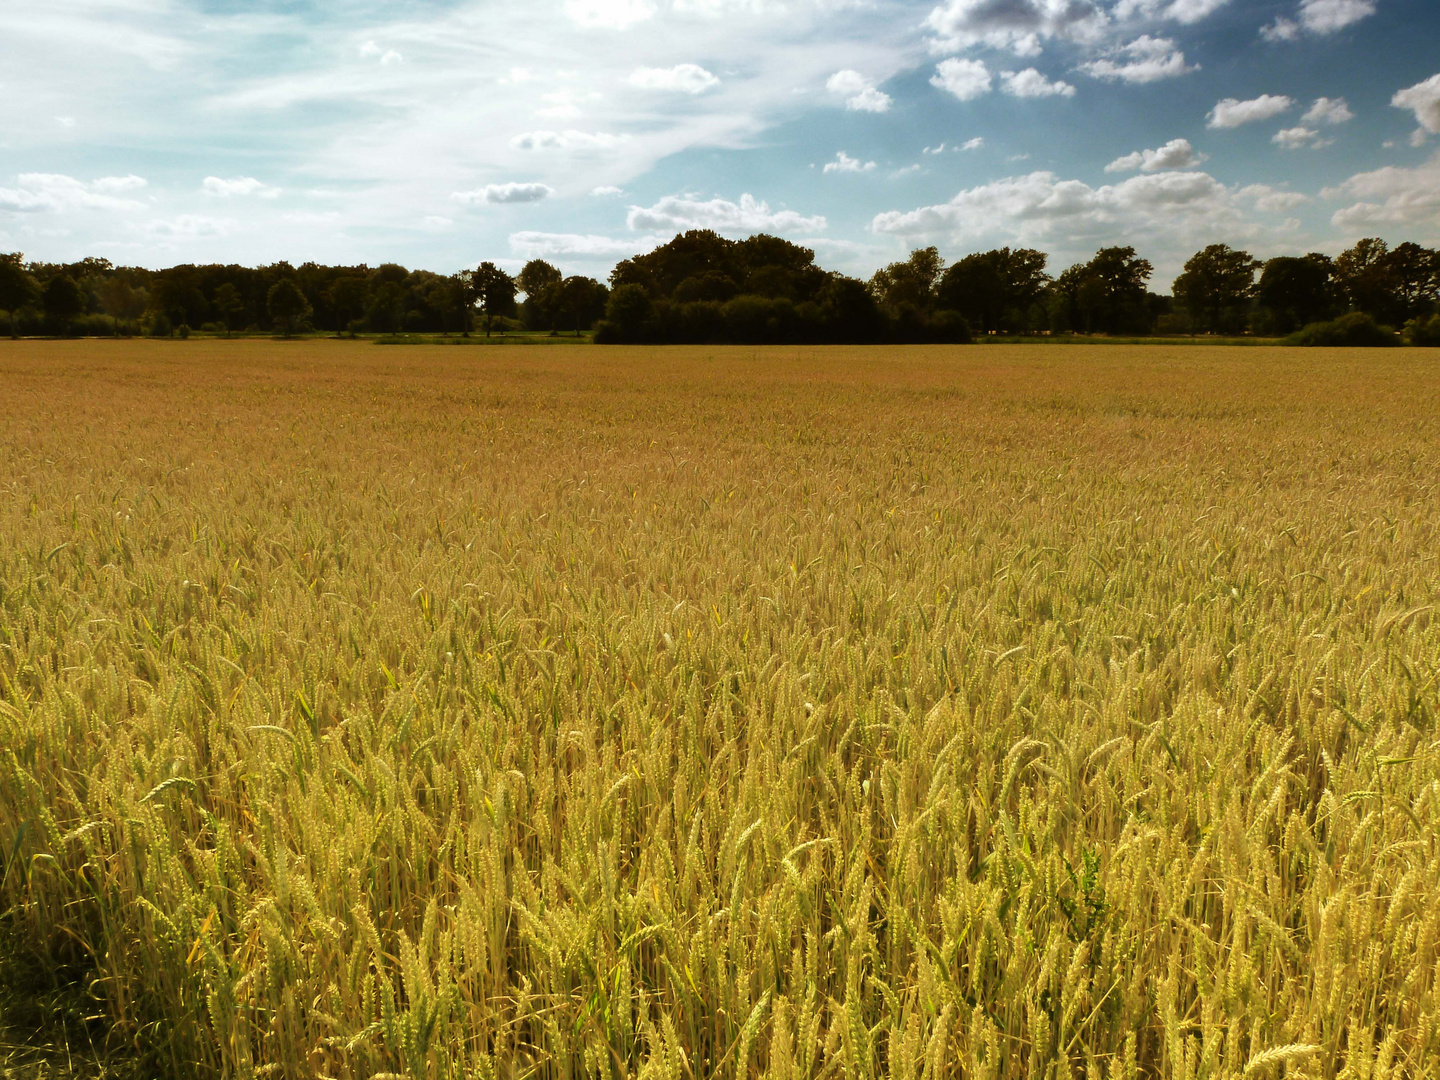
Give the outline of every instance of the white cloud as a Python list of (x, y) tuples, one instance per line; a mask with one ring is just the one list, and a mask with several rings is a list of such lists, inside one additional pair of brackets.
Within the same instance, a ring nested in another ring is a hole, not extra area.
[(591, 190), (590, 195), (593, 197), (615, 197), (623, 195), (624, 191), (619, 187), (611, 185), (602, 185)]
[(655, 236), (623, 238), (618, 239), (600, 235), (522, 231), (509, 235), (509, 246), (515, 255), (528, 259), (566, 256), (602, 259), (625, 258), (653, 249), (662, 242)]
[(1059, 39), (1085, 43), (1097, 41), (1110, 22), (1104, 10), (1092, 0), (947, 0), (932, 10), (924, 23), (932, 36), (930, 40), (932, 51), (940, 53), (957, 52), (978, 46), (1007, 50), (1024, 57), (1039, 55), (1044, 41)]
[(1354, 115), (1345, 98), (1337, 98), (1319, 97), (1301, 119), (1303, 123), (1312, 124), (1328, 123), (1338, 125), (1353, 119)]
[(1299, 10), (1299, 21), (1305, 29), (1318, 34), (1332, 33), (1374, 14), (1377, 8), (1374, 0), (1302, 0)]
[(832, 93), (844, 96), (847, 110), (877, 113), (888, 112), (893, 102), (890, 96), (879, 90), (872, 81), (853, 69), (846, 69), (833, 73), (826, 82), (826, 88)]
[(530, 203), (543, 200), (554, 194), (554, 189), (543, 183), (508, 182), (501, 184), (491, 184), (477, 190), (453, 193), (452, 197), (455, 201), (472, 205), (481, 203), (502, 204)]
[(683, 231), (693, 229), (710, 229), (720, 232), (737, 233), (770, 232), (807, 233), (823, 230), (828, 226), (824, 216), (806, 216), (790, 210), (772, 211), (768, 204), (744, 193), (738, 203), (719, 198), (703, 201), (690, 196), (666, 196), (650, 208), (632, 207), (627, 217), (627, 224), (632, 230), (655, 231)]
[(66, 116), (58, 116), (54, 118), (59, 126), (66, 129), (71, 129), (75, 127), (77, 123), (74, 117)]
[(91, 186), (94, 190), (107, 193), (138, 190), (147, 187), (148, 180), (133, 174), (122, 176), (103, 177), (94, 181)]
[(1333, 144), (1334, 139), (1323, 139), (1318, 130), (1301, 126), (1297, 126), (1280, 130), (1272, 139), (1272, 142), (1287, 150), (1296, 150), (1304, 148), (1320, 149)]
[(694, 95), (700, 94), (719, 85), (720, 81), (716, 76), (701, 66), (691, 63), (682, 63), (669, 68), (639, 68), (629, 76), (629, 84), (644, 89), (684, 93)]
[(1224, 129), (1235, 128), (1246, 124), (1270, 119), (1294, 107), (1295, 103), (1289, 96), (1264, 94), (1256, 98), (1242, 101), (1234, 98), (1226, 98), (1217, 103), (1209, 115), (1207, 126), (1213, 129)]
[(947, 91), (961, 101), (970, 101), (991, 91), (992, 81), (990, 72), (982, 61), (950, 58), (937, 65), (936, 73), (930, 80), (931, 85)]
[(1434, 134), (1440, 134), (1440, 73), (1422, 82), (1396, 93), (1391, 100), (1392, 106), (1413, 111), (1417, 121), (1424, 130)]
[(156, 219), (138, 227), (136, 231), (156, 241), (179, 241), (221, 238), (231, 234), (235, 228), (235, 222), (229, 219), (214, 218), (202, 215), (184, 214), (171, 219)]
[(1177, 272), (1185, 259), (1202, 245), (1223, 242), (1263, 249), (1289, 247), (1298, 222), (1256, 218), (1256, 203), (1262, 193), (1232, 189), (1205, 172), (1168, 172), (1134, 176), (1112, 185), (1093, 187), (1078, 179), (1064, 179), (1047, 170), (964, 189), (947, 203), (879, 214), (872, 221), (873, 232), (901, 238), (912, 244), (926, 240), (970, 247), (986, 243), (1019, 243), (1048, 250), (1061, 267), (1067, 259), (1083, 258), (1100, 246), (1116, 243), (1134, 245), (1156, 262), (1158, 273)]
[(430, 232), (442, 232), (448, 230), (454, 223), (452, 219), (437, 215), (430, 215), (422, 218), (420, 223), (422, 228)]
[(1261, 30), (1261, 34), (1266, 40), (1277, 43), (1295, 41), (1305, 32), (1320, 35), (1330, 34), (1374, 14), (1377, 6), (1375, 0), (1301, 0), (1295, 19), (1280, 16)]
[(1134, 18), (1165, 19), (1185, 24), (1192, 24), (1200, 21), (1227, 4), (1230, 0), (1122, 0), (1113, 10), (1117, 19), (1124, 22)]
[(359, 55), (366, 59), (378, 57), (381, 66), (391, 66), (403, 62), (403, 56), (398, 52), (392, 49), (383, 49), (373, 40), (368, 40), (359, 48)]
[(1427, 131), (1422, 127), (1415, 129), (1411, 134), (1408, 141), (1410, 146), (1417, 149), (1423, 147), (1427, 141)]
[(224, 198), (255, 195), (262, 198), (276, 198), (280, 193), (279, 189), (271, 187), (252, 177), (241, 177), (225, 179), (209, 175), (202, 183), (202, 193), (211, 196)]
[(966, 141), (961, 145), (960, 150), (967, 152), (978, 150), (985, 146), (985, 141), (983, 137), (976, 137)]
[(1310, 201), (1310, 197), (1304, 194), (1277, 189), (1268, 185), (1257, 184), (1244, 187), (1237, 193), (1240, 198), (1252, 200), (1256, 210), (1267, 213), (1287, 213)]
[(655, 7), (646, 0), (565, 0), (564, 11), (578, 25), (588, 28), (622, 29), (651, 18), (655, 13)]
[(1073, 97), (1076, 92), (1074, 85), (1059, 80), (1050, 81), (1035, 68), (1031, 67), (1019, 72), (1005, 71), (1000, 74), (1002, 93), (1019, 98), (1039, 98), (1056, 96)]
[(23, 212), (48, 212), (59, 213), (77, 209), (92, 210), (133, 210), (143, 205), (133, 200), (118, 198), (116, 193), (143, 187), (146, 183), (140, 176), (105, 177), (89, 183), (61, 174), (26, 173), (18, 176), (16, 189), (0, 187), (0, 211)]
[(1440, 236), (1440, 154), (1436, 154), (1427, 162), (1414, 168), (1388, 167), (1354, 176), (1339, 187), (1322, 192), (1322, 197), (1331, 199), (1346, 197), (1360, 200), (1334, 213), (1332, 223), (1346, 235), (1370, 234), (1387, 229), (1405, 229), (1414, 234), (1413, 239), (1432, 243)]
[(573, 130), (558, 132), (550, 130), (540, 130), (520, 134), (509, 141), (513, 149), (524, 151), (541, 151), (574, 150), (583, 151), (612, 150), (630, 139), (629, 135), (617, 135), (603, 132), (589, 133)]
[(858, 159), (850, 157), (844, 150), (838, 152), (835, 160), (826, 164), (823, 169), (823, 173), (860, 173), (874, 170), (877, 166), (875, 161), (863, 162)]
[(943, 154), (947, 148), (947, 143), (943, 142), (935, 147), (931, 147), (927, 146), (922, 149), (922, 154), (927, 155), (936, 155)]
[(1262, 27), (1260, 33), (1265, 40), (1276, 43), (1295, 41), (1300, 35), (1301, 29), (1298, 23), (1285, 17), (1277, 17), (1274, 23)]
[(1169, 171), (1190, 169), (1206, 160), (1207, 156), (1196, 152), (1189, 140), (1177, 138), (1156, 149), (1147, 149), (1135, 152), (1117, 159), (1106, 167), (1106, 172), (1125, 172), (1138, 170), (1145, 172)]
[(1104, 58), (1081, 65), (1081, 70), (1095, 78), (1143, 84), (1180, 76), (1199, 70), (1199, 65), (1188, 65), (1184, 54), (1171, 39), (1142, 35), (1121, 48), (1115, 53), (1118, 59)]

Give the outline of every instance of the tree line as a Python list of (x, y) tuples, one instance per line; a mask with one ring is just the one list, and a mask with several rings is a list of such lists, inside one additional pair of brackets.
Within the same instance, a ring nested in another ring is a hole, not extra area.
[(187, 334), (193, 329), (219, 333), (455, 333), (526, 330), (579, 335), (592, 329), (600, 342), (774, 343), (964, 342), (977, 334), (1288, 335), (1313, 343), (1362, 344), (1396, 341), (1398, 327), (1413, 344), (1440, 344), (1440, 253), (1416, 244), (1364, 239), (1334, 258), (1318, 253), (1261, 260), (1220, 243), (1190, 257), (1168, 296), (1152, 292), (1153, 265), (1128, 246), (1108, 247), (1052, 276), (1044, 251), (1008, 247), (970, 254), (947, 266), (936, 247), (921, 248), (864, 281), (819, 268), (813, 250), (770, 235), (734, 240), (696, 229), (615, 266), (607, 286), (592, 278), (566, 275), (544, 260), (532, 260), (514, 277), (491, 262), (449, 276), (398, 266), (185, 265), (154, 271), (89, 258), (73, 264), (26, 263), (19, 254), (0, 255), (0, 312), (7, 313), (12, 334)]

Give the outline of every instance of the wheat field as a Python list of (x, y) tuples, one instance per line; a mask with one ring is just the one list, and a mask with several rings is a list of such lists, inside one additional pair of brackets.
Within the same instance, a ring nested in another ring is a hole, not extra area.
[(16, 946), (80, 980), (110, 1033), (156, 1076), (377, 1078), (939, 1078), (1418, 1078), (1440, 1075), (1440, 367), (1429, 353), (1162, 347), (469, 350), (221, 341), (0, 344), (0, 911)]

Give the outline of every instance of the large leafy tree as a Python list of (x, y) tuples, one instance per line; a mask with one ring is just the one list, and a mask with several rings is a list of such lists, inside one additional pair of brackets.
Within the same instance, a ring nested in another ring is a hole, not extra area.
[(495, 318), (513, 316), (517, 310), (515, 301), (517, 286), (515, 279), (491, 262), (486, 261), (468, 275), (471, 293), (484, 321), (487, 338), (491, 335)]
[(559, 286), (553, 288), (557, 293), (557, 305), (564, 316), (567, 326), (573, 327), (576, 337), (584, 329), (588, 328), (605, 313), (609, 292), (604, 286), (592, 278), (580, 276), (573, 276), (563, 280)]
[(216, 289), (212, 301), (212, 306), (224, 325), (228, 336), (245, 309), (244, 301), (235, 285), (229, 282), (224, 282)]
[(1391, 306), (1398, 323), (1433, 311), (1440, 294), (1440, 253), (1411, 242), (1405, 242), (1396, 246), (1381, 260), (1391, 291)]
[(23, 255), (19, 253), (0, 253), (0, 309), (9, 313), (11, 337), (18, 337), (17, 313), (20, 309), (34, 303), (39, 295), (39, 289), (34, 279), (24, 268)]
[(1261, 264), (1247, 252), (1234, 250), (1223, 243), (1208, 246), (1190, 258), (1174, 283), (1174, 296), (1185, 305), (1196, 324), (1211, 334), (1220, 332), (1227, 316), (1243, 310), (1255, 293), (1255, 276)]
[(280, 330), (284, 337), (288, 338), (303, 325), (304, 321), (311, 313), (311, 306), (300, 288), (293, 279), (286, 277), (276, 282), (269, 290), (267, 296), (267, 308), (276, 329)]
[(44, 287), (42, 301), (46, 316), (62, 335), (68, 335), (73, 321), (86, 310), (85, 297), (75, 279), (64, 273), (51, 277)]
[(944, 271), (944, 262), (937, 248), (932, 246), (913, 251), (907, 260), (890, 264), (875, 273), (870, 280), (871, 291), (882, 305), (894, 309), (905, 307), (927, 310), (933, 305), (937, 287)]
[(1257, 290), (1259, 305), (1270, 313), (1275, 331), (1286, 333), (1330, 317), (1333, 309), (1333, 263), (1329, 257), (1317, 252), (1300, 257), (1279, 257), (1269, 260), (1263, 268)]
[(1048, 259), (1047, 254), (1031, 249), (1012, 249), (1007, 247), (965, 257), (946, 270), (937, 290), (940, 307), (960, 312), (975, 327), (990, 332), (1006, 329), (1028, 329), (1029, 308), (1037, 301), (1050, 281), (1045, 269)]
[(559, 313), (554, 292), (562, 283), (563, 276), (560, 270), (544, 260), (534, 259), (527, 262), (516, 279), (517, 288), (526, 295), (523, 307), (524, 324), (531, 329), (556, 329)]
[(1117, 246), (1100, 250), (1084, 268), (1080, 293), (1082, 305), (1091, 308), (1096, 322), (1109, 334), (1119, 334), (1127, 324), (1134, 325), (1144, 314), (1149, 279), (1153, 274), (1153, 263), (1138, 256), (1134, 248)]

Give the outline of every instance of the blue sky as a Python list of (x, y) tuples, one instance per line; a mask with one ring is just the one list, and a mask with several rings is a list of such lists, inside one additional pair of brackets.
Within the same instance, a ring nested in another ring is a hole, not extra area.
[(4, 0), (0, 21), (0, 248), (54, 261), (99, 254), (118, 263), (159, 266), (182, 262), (395, 262), (447, 272), (491, 258), (514, 269), (534, 255), (594, 275), (688, 227), (710, 227), (735, 237), (768, 230), (815, 247), (823, 265), (862, 275), (931, 242), (948, 258), (1008, 243), (1049, 250), (1054, 272), (1110, 243), (1131, 243), (1155, 262), (1162, 290), (1193, 250), (1221, 241), (1267, 255), (1341, 248), (1366, 234), (1440, 244), (1440, 10), (1435, 0), (587, 0), (411, 0), (315, 4), (291, 0)]

